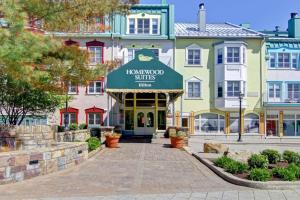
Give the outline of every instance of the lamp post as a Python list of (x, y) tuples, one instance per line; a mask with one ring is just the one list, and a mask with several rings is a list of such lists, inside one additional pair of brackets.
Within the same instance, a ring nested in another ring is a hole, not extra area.
[(242, 102), (244, 95), (244, 94), (240, 92), (239, 95), (239, 136), (237, 142), (242, 142), (242, 137), (241, 139), (242, 135)]

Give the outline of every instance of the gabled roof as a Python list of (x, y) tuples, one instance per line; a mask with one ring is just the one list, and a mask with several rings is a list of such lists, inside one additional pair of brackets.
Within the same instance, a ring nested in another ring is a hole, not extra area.
[(188, 37), (219, 38), (260, 38), (265, 36), (264, 34), (259, 32), (236, 25), (229, 23), (225, 23), (207, 24), (206, 27), (206, 31), (204, 32), (200, 32), (198, 28), (198, 24), (188, 23), (175, 23), (175, 33), (176, 37)]

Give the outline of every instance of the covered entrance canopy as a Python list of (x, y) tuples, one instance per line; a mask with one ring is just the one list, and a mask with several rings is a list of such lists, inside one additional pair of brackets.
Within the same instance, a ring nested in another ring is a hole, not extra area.
[(125, 116), (123, 130), (133, 131), (136, 134), (150, 134), (162, 127), (160, 121), (164, 121), (166, 124), (166, 113), (168, 110), (169, 103), (174, 102), (177, 98), (183, 94), (183, 79), (182, 75), (158, 60), (158, 59), (151, 50), (143, 49), (136, 52), (135, 59), (108, 74), (107, 81), (106, 92), (117, 100), (117, 102), (121, 104), (120, 108), (120, 112), (123, 112), (122, 116)]

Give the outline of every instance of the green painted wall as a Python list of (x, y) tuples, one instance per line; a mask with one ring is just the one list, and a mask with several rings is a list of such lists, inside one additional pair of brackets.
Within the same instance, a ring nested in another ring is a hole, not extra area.
[[(183, 97), (183, 112), (190, 112), (192, 111), (197, 113), (214, 112), (221, 114), (224, 112), (216, 110), (215, 105), (215, 74), (214, 67), (215, 65), (214, 44), (225, 40), (221, 39), (190, 39), (176, 38), (176, 58), (175, 70), (183, 75), (184, 86), (185, 88), (185, 81), (193, 77), (194, 76), (202, 80), (202, 99), (193, 100), (185, 99), (185, 93)], [(262, 79), (265, 80), (264, 78), (266, 73), (265, 62), (265, 47), (261, 48), (262, 43), (262, 39), (248, 39), (242, 40), (248, 44), (247, 51), (248, 64), (247, 69), (247, 82), (248, 92), (257, 92), (259, 93), (258, 97), (247, 97), (248, 107), (245, 112), (261, 111), (261, 91), (264, 91)], [(186, 47), (195, 44), (203, 48), (202, 51), (202, 67), (186, 67), (185, 65)], [(180, 99), (177, 99), (175, 106), (175, 111), (180, 111)], [(263, 64), (263, 73), (261, 76), (261, 64)]]

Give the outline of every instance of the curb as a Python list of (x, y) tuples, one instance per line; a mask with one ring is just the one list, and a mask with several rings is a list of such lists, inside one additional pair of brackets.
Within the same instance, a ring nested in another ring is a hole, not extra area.
[(260, 189), (261, 189), (282, 190), (294, 188), (299, 188), (300, 186), (300, 181), (291, 182), (289, 181), (271, 181), (267, 182), (253, 181), (242, 179), (235, 176), (229, 173), (228, 173), (221, 168), (215, 166), (210, 160), (201, 158), (201, 157), (194, 153), (192, 153), (192, 155), (216, 174), (220, 177), (229, 182), (233, 184), (243, 186)]
[(88, 159), (92, 158), (93, 157), (99, 152), (105, 149), (105, 146), (101, 145), (103, 146), (101, 146), (97, 149), (88, 153)]

